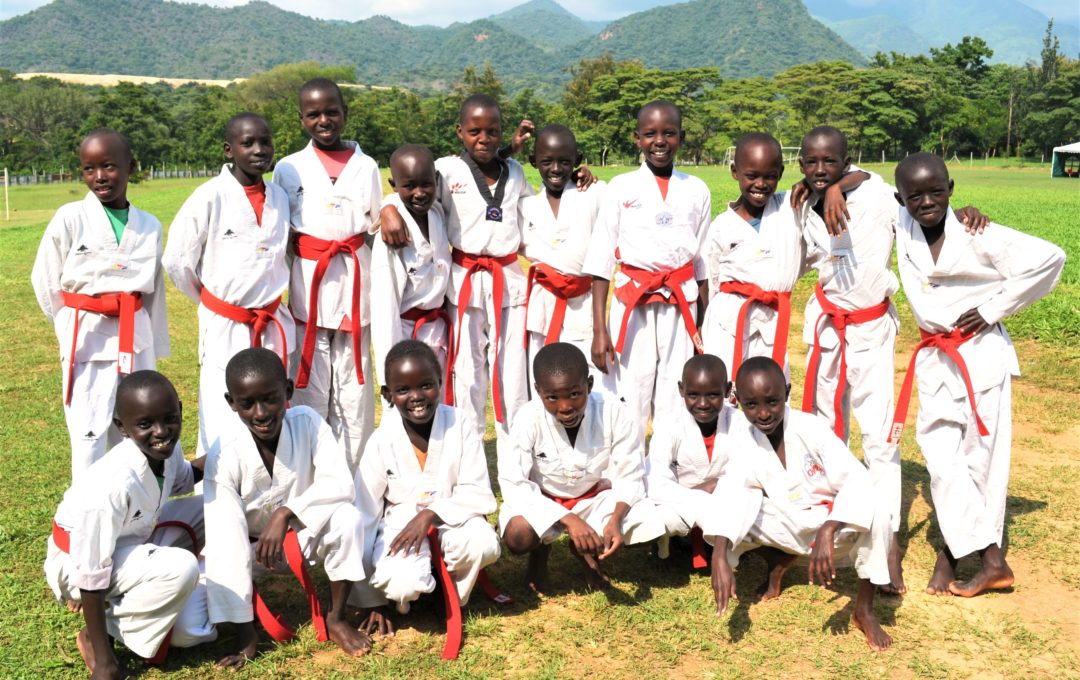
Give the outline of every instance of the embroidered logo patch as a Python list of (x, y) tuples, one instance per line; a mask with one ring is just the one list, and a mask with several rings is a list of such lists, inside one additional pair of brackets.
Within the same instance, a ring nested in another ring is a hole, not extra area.
[(806, 477), (811, 480), (825, 477), (825, 469), (809, 456), (804, 459), (804, 469)]
[(657, 226), (670, 226), (673, 222), (673, 215), (667, 212), (663, 212), (656, 215), (655, 220)]
[(225, 232), (221, 235), (223, 239), (230, 239), (235, 238), (236, 234), (231, 228), (227, 228)]
[(456, 182), (450, 185), (450, 192), (455, 195), (465, 194), (468, 187), (467, 183)]
[(631, 199), (633, 200), (623, 201), (622, 205), (624, 209), (638, 209), (642, 207), (640, 200), (636, 199)]
[(80, 244), (76, 250), (76, 254), (80, 255), (84, 255), (90, 252), (89, 248), (83, 244)]

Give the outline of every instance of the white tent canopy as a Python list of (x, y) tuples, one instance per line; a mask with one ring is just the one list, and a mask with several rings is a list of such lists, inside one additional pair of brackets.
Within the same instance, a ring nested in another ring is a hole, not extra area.
[(1076, 177), (1080, 176), (1080, 142), (1076, 142), (1071, 144), (1055, 147), (1053, 151), (1051, 170), (1052, 177)]

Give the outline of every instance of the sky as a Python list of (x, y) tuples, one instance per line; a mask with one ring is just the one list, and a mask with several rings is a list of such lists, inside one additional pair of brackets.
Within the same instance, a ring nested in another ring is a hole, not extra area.
[[(319, 18), (355, 21), (375, 15), (385, 15), (406, 24), (431, 24), (444, 26), (457, 21), (470, 21), (501, 12), (525, 1), (523, 0), (488, 0), (482, 3), (472, 0), (358, 0), (346, 2), (339, 0), (269, 0), (273, 4), (287, 10)], [(570, 2), (563, 0), (562, 4), (582, 18), (592, 20), (609, 20), (662, 4), (671, 4), (676, 0), (593, 0), (589, 2)], [(1048, 16), (1056, 16), (1076, 23), (1078, 13), (1078, 0), (1020, 0)], [(0, 19), (6, 19), (47, 4), (48, 0), (0, 0)], [(202, 4), (229, 6), (245, 4), (247, 0), (202, 0)], [(871, 5), (874, 0), (864, 0)]]

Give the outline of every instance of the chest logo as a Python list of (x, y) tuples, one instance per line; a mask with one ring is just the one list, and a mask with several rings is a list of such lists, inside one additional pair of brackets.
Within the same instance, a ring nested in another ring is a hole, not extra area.
[(624, 209), (641, 209), (642, 205), (639, 199), (631, 199), (633, 200), (623, 201), (622, 205)]
[(669, 226), (673, 223), (674, 219), (672, 214), (667, 212), (663, 212), (656, 215), (655, 221), (658, 226)]
[(78, 248), (76, 249), (75, 253), (78, 255), (83, 255), (87, 254), (91, 252), (89, 248), (84, 244), (80, 244)]
[(546, 453), (542, 452), (539, 452), (536, 457), (539, 459), (543, 459), (546, 460), (547, 458)]
[(812, 480), (822, 478), (825, 476), (825, 469), (819, 464), (811, 458), (807, 457), (804, 462), (804, 469), (806, 477)]
[(223, 239), (230, 239), (235, 238), (236, 234), (231, 228), (227, 228), (225, 232), (221, 235)]
[(459, 182), (455, 182), (450, 185), (450, 190), (452, 194), (459, 195), (466, 193), (468, 186), (466, 183)]
[(386, 471), (386, 475), (388, 478), (393, 477), (395, 476), (394, 472), (390, 469), (387, 469)]
[(132, 517), (133, 520), (137, 520), (141, 518), (142, 514), (141, 510), (137, 509)]

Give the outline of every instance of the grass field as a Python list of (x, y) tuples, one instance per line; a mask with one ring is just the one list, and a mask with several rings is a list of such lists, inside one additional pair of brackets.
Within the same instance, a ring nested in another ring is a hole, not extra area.
[[(1080, 182), (1050, 179), (1043, 168), (955, 167), (953, 169), (957, 187), (953, 205), (974, 204), (995, 220), (1059, 243), (1070, 255), (1061, 284), (1051, 296), (1007, 322), (1018, 346), (1024, 376), (1014, 383), (1014, 449), (1008, 513), (1009, 557), (1018, 578), (1013, 590), (969, 600), (931, 598), (921, 593), (941, 540), (929, 505), (929, 480), (910, 430), (902, 442), (907, 582), (912, 591), (902, 599), (878, 599), (877, 611), (895, 642), (891, 651), (874, 655), (848, 625), (856, 579), (849, 571), (830, 590), (805, 585), (805, 568), (789, 571), (783, 597), (765, 604), (750, 603), (763, 569), (751, 559), (738, 569), (739, 604), (725, 618), (715, 618), (708, 575), (690, 572), (688, 555), (676, 551), (667, 565), (656, 562), (642, 545), (628, 550), (610, 568), (618, 589), (608, 594), (585, 592), (564, 546), (557, 546), (552, 558), (555, 594), (540, 601), (521, 586), (525, 560), (504, 556), (489, 573), (517, 601), (499, 610), (477, 595), (466, 614), (466, 642), (458, 662), (440, 662), (441, 622), (431, 607), (420, 607), (395, 638), (379, 641), (372, 656), (347, 660), (305, 626), (298, 641), (282, 646), (262, 645), (263, 655), (242, 674), (251, 677), (628, 677), (736, 678), (745, 676), (871, 678), (1045, 678), (1080, 677), (1080, 528), (1075, 509), (1080, 503), (1080, 249)], [(34, 301), (28, 277), (42, 229), (57, 206), (84, 196), (82, 184), (19, 187), (11, 191), (12, 220), (0, 223), (0, 295), (9, 302), (0, 309), (0, 560), (0, 676), (5, 678), (78, 677), (86, 673), (73, 641), (82, 621), (53, 600), (41, 571), (50, 519), (69, 479), (69, 455), (62, 411), (55, 335)], [(170, 286), (168, 293), (173, 354), (158, 367), (173, 379), (186, 403), (184, 445), (193, 451), (196, 431), (196, 323), (194, 306)], [(167, 224), (198, 180), (158, 180), (131, 188), (132, 201)], [(219, 643), (173, 655), (164, 669), (145, 672), (147, 678), (213, 677), (212, 663), (234, 644), (228, 629)], [(724, 168), (696, 168), (713, 192), (714, 213), (736, 196), (735, 185)], [(801, 313), (792, 321), (793, 404), (801, 398)], [(905, 304), (899, 304), (903, 325), (897, 364), (898, 380), (917, 332)], [(287, 585), (292, 621), (305, 617), (300, 593)], [(792, 307), (800, 312), (813, 283), (802, 281)], [(892, 168), (868, 166), (885, 175)], [(598, 169), (605, 179), (617, 171)]]

